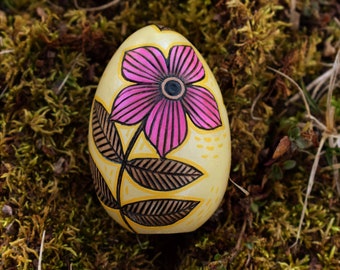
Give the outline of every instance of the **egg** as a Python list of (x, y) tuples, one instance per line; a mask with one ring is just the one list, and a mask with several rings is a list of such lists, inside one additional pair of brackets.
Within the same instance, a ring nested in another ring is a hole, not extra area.
[(150, 25), (139, 30), (128, 37), (117, 50), (108, 64), (99, 82), (92, 106), (89, 127), (89, 138), (90, 167), (96, 192), (101, 204), (114, 220), (131, 232), (143, 234), (163, 234), (188, 232), (196, 230), (210, 218), (219, 206), (225, 194), (229, 176), (231, 157), (230, 131), (227, 114), (220, 90), (212, 72), (199, 52), (184, 36), (168, 28), (155, 25)]

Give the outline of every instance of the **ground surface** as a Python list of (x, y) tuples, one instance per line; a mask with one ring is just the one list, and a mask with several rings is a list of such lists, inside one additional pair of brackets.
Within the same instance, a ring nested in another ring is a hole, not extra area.
[[(331, 102), (334, 112), (333, 117), (325, 119), (330, 107), (327, 103), (327, 92), (332, 65), (340, 48), (340, 6), (335, 0), (325, 1), (217, 1), (210, 0), (188, 1), (128, 1), (122, 0), (107, 8), (93, 11), (81, 9), (108, 3), (104, 1), (80, 1), (81, 8), (71, 1), (51, 1), (5, 0), (0, 3), (0, 204), (2, 210), (0, 214), (0, 269), (88, 269), (340, 269), (340, 204), (334, 174), (338, 173), (339, 146), (327, 140), (323, 147), (298, 244), (292, 247), (296, 239), (301, 212), (315, 155), (325, 132), (322, 127), (306, 117), (306, 109), (295, 84), (268, 67), (274, 68), (287, 75), (305, 90), (313, 80), (325, 74), (325, 82), (315, 94), (313, 89), (306, 94), (311, 114), (328, 128), (328, 134), (338, 133), (340, 124), (339, 75), (335, 76), (335, 88)], [(209, 221), (197, 231), (182, 235), (134, 235), (127, 232), (110, 219), (100, 204), (95, 194), (88, 164), (87, 131), (91, 103), (100, 77), (108, 61), (125, 38), (141, 27), (152, 22), (170, 27), (187, 37), (203, 55), (212, 69), (221, 88), (230, 119), (232, 139), (232, 180), (249, 192), (248, 196), (230, 182), (222, 206)], [(43, 255), (39, 256), (40, 246), (44, 247)]]

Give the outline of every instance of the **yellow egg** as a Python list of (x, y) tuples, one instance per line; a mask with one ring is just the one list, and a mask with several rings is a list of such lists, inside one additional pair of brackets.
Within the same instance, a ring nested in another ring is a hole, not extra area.
[(190, 232), (196, 229), (209, 219), (218, 207), (224, 195), (228, 182), (231, 155), (230, 132), (227, 114), (219, 88), (213, 74), (197, 49), (182, 35), (167, 28), (151, 25), (139, 30), (126, 39), (116, 52), (107, 66), (96, 91), (91, 112), (89, 128), (89, 141), (90, 165), (97, 195), (101, 203), (110, 216), (121, 225), (132, 232), (145, 234)]

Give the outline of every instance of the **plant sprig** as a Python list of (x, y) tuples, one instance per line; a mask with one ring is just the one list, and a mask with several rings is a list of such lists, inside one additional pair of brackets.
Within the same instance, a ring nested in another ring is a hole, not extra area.
[[(317, 169), (324, 145), (328, 140), (328, 143), (331, 148), (335, 148), (340, 142), (340, 135), (335, 127), (336, 123), (335, 120), (335, 108), (332, 104), (333, 93), (336, 85), (336, 78), (339, 73), (340, 75), (340, 49), (337, 53), (335, 60), (330, 71), (326, 71), (329, 76), (320, 76), (324, 79), (319, 82), (325, 84), (329, 79), (327, 95), (325, 119), (324, 123), (319, 120), (314, 116), (311, 113), (310, 107), (305, 93), (301, 87), (291, 78), (285, 74), (276, 69), (269, 67), (268, 68), (287, 79), (298, 89), (306, 110), (306, 119), (315, 124), (322, 132), (322, 136), (316, 153), (311, 171), (309, 177), (306, 194), (300, 218), (298, 230), (294, 244), (290, 247), (294, 247), (298, 242), (300, 238), (302, 226), (307, 209), (308, 203), (308, 199), (311, 193), (314, 182)], [(332, 156), (332, 162), (334, 166), (333, 171), (333, 179), (336, 184), (338, 193), (340, 195), (339, 165), (335, 153)]]

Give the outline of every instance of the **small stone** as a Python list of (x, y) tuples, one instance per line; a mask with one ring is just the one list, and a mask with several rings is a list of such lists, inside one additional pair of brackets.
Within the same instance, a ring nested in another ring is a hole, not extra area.
[(6, 204), (2, 207), (2, 212), (4, 216), (13, 216), (13, 210), (11, 206)]

